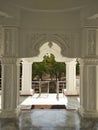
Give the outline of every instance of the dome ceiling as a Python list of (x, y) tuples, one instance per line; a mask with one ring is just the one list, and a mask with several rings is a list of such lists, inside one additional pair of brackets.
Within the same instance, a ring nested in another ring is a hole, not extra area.
[(93, 2), (97, 0), (3, 0), (3, 2), (4, 2), (8, 3), (6, 2), (13, 4), (13, 5), (26, 10), (37, 11), (63, 11), (61, 12), (65, 11), (68, 11), (80, 9), (85, 6), (86, 6), (92, 2), (95, 3)]

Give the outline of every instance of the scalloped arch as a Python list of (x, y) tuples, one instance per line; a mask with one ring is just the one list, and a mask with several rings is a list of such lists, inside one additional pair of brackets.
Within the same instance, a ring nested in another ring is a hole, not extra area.
[(56, 43), (52, 42), (47, 42), (45, 43), (41, 46), (39, 50), (39, 54), (36, 56), (31, 57), (33, 58), (26, 58), (24, 59), (30, 62), (33, 62), (31, 61), (36, 62), (41, 62), (42, 61), (44, 56), (48, 54), (48, 55), (53, 54), (55, 56), (55, 60), (58, 62), (71, 62), (77, 59), (73, 58), (68, 58), (64, 56), (62, 56), (61, 51), (61, 49)]
[(70, 47), (70, 37), (69, 39), (66, 35), (54, 34), (46, 34), (42, 33), (44, 34), (34, 34), (32, 37), (32, 45), (31, 50), (33, 50), (33, 56), (35, 56), (39, 55), (41, 46), (45, 44), (47, 42), (53, 42), (57, 44), (61, 49), (61, 55), (65, 56), (65, 51), (69, 49)]

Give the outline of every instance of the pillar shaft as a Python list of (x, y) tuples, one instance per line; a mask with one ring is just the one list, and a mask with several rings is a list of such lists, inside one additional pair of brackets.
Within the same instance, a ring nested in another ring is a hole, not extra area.
[(97, 102), (98, 98), (98, 59), (90, 58), (84, 58), (86, 59), (81, 59), (80, 64), (80, 79), (81, 83), (80, 84), (81, 87), (80, 90), (81, 88), (80, 93), (80, 110), (79, 110), (81, 115), (85, 117), (98, 117), (98, 100)]
[(66, 94), (71, 95), (77, 94), (76, 85), (76, 61), (75, 60), (67, 63), (66, 64)]
[(2, 58), (1, 62), (2, 68), (2, 88), (1, 103), (1, 110), (0, 117), (7, 118), (14, 117), (18, 116), (19, 112), (18, 104), (19, 102), (18, 98), (19, 96), (19, 83), (18, 85), (19, 81), (18, 83), (19, 79), (19, 66), (17, 66), (17, 59), (15, 58)]
[(32, 63), (26, 62), (28, 61), (23, 61), (22, 66), (22, 89), (21, 94), (24, 95), (31, 95), (32, 93)]

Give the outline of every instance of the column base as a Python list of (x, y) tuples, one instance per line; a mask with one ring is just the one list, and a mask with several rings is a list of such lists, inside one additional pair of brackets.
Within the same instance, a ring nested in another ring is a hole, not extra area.
[(98, 111), (96, 110), (85, 110), (82, 108), (80, 108), (79, 111), (79, 113), (82, 117), (87, 118), (98, 118)]
[(67, 97), (67, 95), (70, 96), (79, 96), (79, 93), (76, 91), (72, 91), (64, 90), (64, 93)]
[(1, 108), (0, 113), (0, 118), (17, 118), (19, 116), (20, 112), (20, 108), (18, 107), (17, 109), (13, 110), (2, 110)]
[(32, 96), (34, 94), (34, 90), (32, 89), (31, 88), (30, 92), (28, 92), (20, 91), (20, 95), (23, 96)]

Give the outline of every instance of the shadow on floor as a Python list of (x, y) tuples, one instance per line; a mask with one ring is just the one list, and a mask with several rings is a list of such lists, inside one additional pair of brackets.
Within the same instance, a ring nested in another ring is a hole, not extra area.
[(66, 109), (66, 106), (64, 105), (32, 105), (31, 109)]

